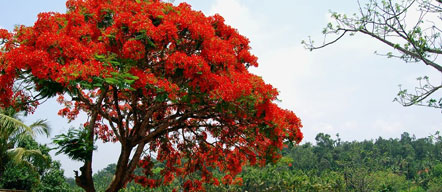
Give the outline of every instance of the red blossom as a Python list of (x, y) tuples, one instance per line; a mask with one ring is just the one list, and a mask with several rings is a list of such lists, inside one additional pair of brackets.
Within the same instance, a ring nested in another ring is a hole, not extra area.
[(145, 48), (143, 44), (139, 41), (135, 40), (128, 40), (123, 46), (123, 58), (131, 59), (135, 60), (139, 60), (145, 57)]
[(1, 29), (0, 27), (0, 40), (4, 40), (2, 39), (7, 40), (9, 39), (13, 36), (5, 29)]

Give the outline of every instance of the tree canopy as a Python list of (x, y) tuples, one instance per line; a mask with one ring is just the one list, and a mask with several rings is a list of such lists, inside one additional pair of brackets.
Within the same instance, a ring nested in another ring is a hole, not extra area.
[[(12, 33), (0, 28), (0, 42), (2, 46), (0, 54), (0, 102), (2, 107), (15, 106), (17, 100), (22, 102), (21, 107), (31, 112), (38, 106), (41, 100), (58, 96), (58, 100), (64, 107), (57, 113), (73, 121), (81, 112), (88, 116), (88, 121), (77, 131), (72, 131), (73, 137), (59, 137), (60, 150), (78, 158), (85, 163), (76, 175), (76, 183), (87, 191), (95, 191), (92, 175), (92, 160), (95, 138), (107, 142), (121, 142), (121, 150), (114, 177), (106, 191), (116, 191), (132, 180), (144, 186), (155, 187), (172, 182), (177, 177), (187, 180), (183, 183), (184, 190), (202, 190), (203, 183), (214, 184), (230, 184), (245, 164), (262, 165), (278, 160), (285, 143), (300, 142), (303, 137), (299, 118), (292, 112), (276, 106), (278, 91), (257, 76), (248, 72), (248, 67), (258, 67), (257, 58), (250, 53), (249, 40), (224, 23), (224, 19), (218, 15), (207, 17), (202, 12), (194, 11), (185, 2), (177, 6), (156, 0), (67, 0), (67, 13), (39, 13), (37, 23), (29, 27), (19, 26)], [(159, 178), (151, 178), (153, 158), (166, 164)], [(208, 169), (218, 169), (225, 176), (219, 181)], [(146, 170), (140, 175), (133, 175), (137, 165)], [(18, 91), (13, 91), (14, 84), (20, 84)], [(202, 175), (196, 180), (192, 174)]]

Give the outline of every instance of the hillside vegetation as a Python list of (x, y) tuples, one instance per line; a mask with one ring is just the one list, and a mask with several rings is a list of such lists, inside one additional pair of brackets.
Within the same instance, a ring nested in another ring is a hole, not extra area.
[[(418, 191), (442, 191), (442, 137), (437, 133), (428, 137), (418, 139), (405, 132), (400, 138), (392, 139), (385, 139), (381, 137), (375, 140), (346, 142), (340, 140), (339, 135), (334, 139), (330, 135), (321, 133), (316, 136), (316, 144), (307, 143), (297, 146), (289, 146), (283, 152), (283, 158), (276, 163), (267, 165), (263, 168), (247, 166), (238, 177), (242, 179), (236, 179), (237, 185), (231, 185), (207, 186), (208, 191), (362, 191)], [(111, 163), (108, 167), (94, 174), (94, 180), (98, 191), (104, 190), (112, 178), (115, 165)], [(124, 191), (170, 191), (174, 189), (179, 189), (182, 184), (183, 180), (177, 179), (170, 186), (154, 189), (144, 189), (140, 186), (130, 183)], [(153, 170), (153, 174), (159, 174), (164, 164), (157, 162)], [(75, 187), (71, 178), (70, 183)], [(213, 170), (216, 176), (217, 170)]]

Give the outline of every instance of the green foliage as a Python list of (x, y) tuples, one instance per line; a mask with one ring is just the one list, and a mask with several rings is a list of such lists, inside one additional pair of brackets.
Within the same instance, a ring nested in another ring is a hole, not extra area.
[(111, 164), (104, 168), (104, 169), (99, 171), (95, 174), (94, 175), (94, 185), (97, 191), (103, 191), (107, 188), (111, 181), (114, 175), (116, 168), (116, 164)]
[(131, 85), (139, 78), (129, 73), (120, 73), (112, 72), (112, 77), (105, 78), (104, 81), (110, 85), (113, 85), (119, 87), (117, 88), (126, 89), (131, 89)]
[[(387, 139), (379, 138), (374, 140), (355, 142), (341, 142), (338, 134), (335, 140), (329, 135), (321, 133), (316, 136), (316, 146), (309, 143), (297, 146), (290, 146), (283, 150), (284, 157), (278, 162), (261, 167), (248, 166), (238, 175), (242, 180), (242, 185), (230, 185), (206, 186), (207, 191), (315, 191), (319, 192), (326, 191), (377, 191), (381, 192), (398, 191), (411, 191), (415, 192), (434, 191), (441, 191), (442, 175), (442, 137), (437, 133), (429, 137), (417, 139), (407, 133), (403, 133), (400, 139)], [(98, 191), (102, 191), (112, 178), (115, 168), (113, 164), (95, 174), (94, 181)], [(174, 189), (180, 189), (183, 181), (179, 180), (169, 185), (155, 190), (145, 189), (138, 185), (131, 183), (123, 191), (129, 192), (138, 191), (170, 191)], [(156, 161), (153, 173), (158, 173), (164, 165)], [(213, 170), (214, 176), (220, 178), (217, 170)]]
[[(11, 187), (16, 188), (15, 186), (27, 188), (30, 188), (36, 185), (38, 180), (37, 165), (44, 163), (47, 159), (46, 155), (42, 154), (38, 148), (36, 143), (33, 139), (36, 133), (48, 135), (49, 133), (49, 128), (45, 120), (40, 120), (34, 123), (29, 126), (23, 123), (18, 117), (22, 114), (11, 108), (0, 109), (0, 176), (1, 180), (0, 185), (4, 187)], [(28, 184), (26, 185), (19, 183), (23, 180), (33, 180), (26, 183)]]
[(372, 173), (370, 176), (370, 181), (373, 185), (374, 186), (371, 190), (378, 191), (401, 191), (406, 190), (409, 185), (412, 185), (406, 179), (404, 175), (400, 175), (393, 173), (390, 171), (379, 171)]
[(60, 162), (56, 161), (52, 161), (49, 165), (49, 166), (45, 171), (44, 169), (44, 174), (42, 175), (40, 180), (40, 184), (37, 188), (37, 191), (44, 192), (65, 192), (72, 191), (67, 183), (65, 178), (64, 176), (64, 172), (61, 168)]
[(442, 177), (438, 177), (433, 179), (429, 182), (428, 187), (428, 192), (438, 192), (442, 191), (442, 184), (441, 186), (442, 181)]
[(31, 171), (30, 167), (27, 166), (22, 164), (18, 164), (12, 161), (9, 161), (5, 166), (5, 170), (2, 175), (0, 181), (0, 188), (9, 189), (26, 190), (30, 190), (37, 187), (39, 184), (39, 175), (35, 171)]
[(74, 160), (81, 161), (89, 160), (91, 159), (90, 154), (89, 152), (96, 149), (96, 147), (92, 145), (90, 145), (90, 141), (88, 141), (89, 135), (88, 129), (76, 129), (73, 128), (69, 129), (67, 134), (64, 134), (58, 135), (54, 138), (53, 143), (57, 145), (58, 150), (56, 154), (64, 153)]
[[(94, 181), (94, 185), (97, 191), (105, 191), (106, 189), (109, 185), (113, 177), (116, 170), (116, 164), (109, 164), (107, 167), (102, 170), (101, 170), (94, 174), (93, 179)], [(136, 184), (132, 181), (132, 182), (128, 183), (125, 189), (121, 189), (120, 192), (125, 192), (146, 191), (162, 191), (166, 192), (171, 191), (178, 186), (178, 182), (173, 183), (171, 186), (163, 186), (153, 189), (145, 188), (140, 185)], [(163, 169), (159, 167), (164, 167), (164, 165), (159, 162), (157, 162), (155, 167), (153, 171), (154, 175), (159, 175), (159, 170)], [(136, 175), (142, 175), (142, 169), (138, 169), (134, 171)], [(82, 191), (74, 183), (73, 187), (75, 187), (79, 190)]]
[(31, 137), (29, 136), (24, 138), (16, 145), (22, 148), (29, 150), (39, 151), (44, 158), (39, 158), (25, 157), (24, 161), (29, 163), (18, 163), (9, 158), (5, 166), (4, 174), (0, 176), (0, 188), (14, 189), (43, 192), (58, 192), (71, 191), (65, 181), (64, 172), (60, 167), (60, 163), (51, 159), (49, 155), (50, 149), (45, 145), (40, 145)]
[(69, 191), (63, 174), (63, 170), (60, 169), (60, 163), (52, 160), (49, 155), (50, 149), (45, 145), (40, 145), (33, 139), (36, 134), (49, 136), (50, 130), (46, 120), (39, 120), (29, 125), (24, 124), (20, 119), (22, 114), (11, 108), (0, 109), (0, 188), (7, 189), (12, 189), (44, 192)]

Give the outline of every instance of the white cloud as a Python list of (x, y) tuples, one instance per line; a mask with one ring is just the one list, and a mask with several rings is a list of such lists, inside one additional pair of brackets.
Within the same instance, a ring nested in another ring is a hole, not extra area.
[(442, 135), (442, 129), (441, 131), (442, 123), (437, 123), (439, 124), (436, 124), (432, 126), (431, 127), (426, 134), (425, 132), (424, 135), (424, 136), (428, 136), (429, 135), (434, 134), (439, 131)]
[(332, 13), (328, 12), (330, 13), (325, 14), (325, 20), (327, 24), (330, 23), (334, 23), (335, 20), (334, 19), (332, 16)]
[[(438, 12), (434, 13), (430, 12), (426, 13), (421, 11), (422, 9), (419, 7), (420, 3), (416, 2), (413, 6), (409, 8), (407, 12), (406, 17), (405, 23), (409, 24), (406, 30), (409, 30), (417, 24), (421, 17), (421, 15), (424, 19), (423, 22), (425, 22), (421, 25), (423, 29), (433, 26), (441, 26), (442, 22), (439, 17), (440, 17), (440, 13)], [(440, 4), (434, 0), (431, 0), (432, 4), (436, 5)]]
[(350, 130), (354, 130), (360, 127), (361, 126), (357, 123), (359, 122), (353, 121), (348, 121), (344, 123), (342, 127), (343, 131)]
[(314, 69), (315, 65), (312, 65), (314, 59), (312, 53), (305, 49), (300, 45), (297, 46), (285, 47), (273, 50), (268, 50), (265, 54), (261, 55), (260, 60), (261, 65), (256, 71), (260, 73), (264, 73), (270, 71), (278, 71), (284, 74), (276, 74), (274, 73), (270, 76), (275, 80), (274, 84), (281, 83), (278, 79), (284, 78), (287, 81), (287, 77), (295, 79), (307, 76), (317, 75), (318, 69)]
[(262, 30), (261, 25), (252, 15), (250, 11), (247, 7), (243, 5), (237, 0), (216, 0), (216, 1), (211, 8), (210, 13), (212, 15), (217, 13), (224, 17), (226, 23), (237, 29), (242, 34), (252, 39), (256, 39), (257, 34)]
[(234, 28), (238, 29), (239, 33), (249, 38), (251, 42), (252, 52), (258, 57), (259, 67), (250, 69), (252, 73), (262, 76), (265, 82), (270, 84), (281, 91), (279, 99), (283, 100), (282, 106), (293, 109), (293, 104), (297, 89), (295, 87), (296, 81), (302, 77), (317, 74), (318, 71), (314, 72), (312, 62), (313, 58), (311, 53), (304, 49), (297, 41), (295, 45), (282, 46), (274, 43), (276, 38), (287, 35), (287, 28), (281, 28), (269, 27), (273, 24), (266, 22), (264, 18), (259, 18), (244, 4), (239, 0), (216, 0), (212, 6), (209, 13), (212, 15), (217, 13), (224, 17), (225, 21)]
[(397, 133), (402, 131), (404, 126), (403, 125), (401, 122), (394, 121), (376, 120), (374, 123), (373, 128), (380, 131), (391, 134), (392, 133)]
[(325, 123), (321, 123), (313, 127), (313, 130), (315, 130), (315, 132), (320, 133), (326, 133), (330, 134), (332, 132), (336, 132), (336, 128), (331, 124)]
[(315, 72), (314, 66), (312, 61), (313, 59), (311, 55), (307, 53), (307, 51), (300, 46), (292, 46), (294, 47), (281, 48), (273, 50), (270, 50), (263, 54), (259, 56), (259, 68), (252, 68), (251, 72), (262, 76), (266, 83), (271, 84), (279, 90), (285, 90), (280, 93), (281, 99), (285, 102), (292, 100), (296, 93), (296, 85), (303, 77), (317, 75), (319, 72), (319, 70)]

